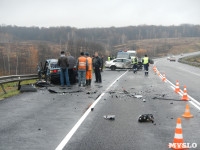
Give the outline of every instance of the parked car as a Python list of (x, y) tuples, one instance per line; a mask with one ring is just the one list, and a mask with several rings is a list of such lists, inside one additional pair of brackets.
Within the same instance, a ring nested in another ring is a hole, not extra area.
[(118, 58), (110, 61), (106, 61), (105, 63), (105, 67), (108, 68), (110, 68), (112, 70), (121, 69), (125, 69), (132, 68), (133, 65), (131, 60), (129, 59)]
[[(38, 71), (39, 72), (43, 74), (44, 75), (40, 75), (40, 76), (44, 76), (45, 80), (48, 81), (49, 81), (54, 84), (60, 84), (60, 67), (57, 65), (58, 59), (50, 59), (46, 60), (44, 65), (42, 68), (42, 65)], [(77, 81), (78, 79), (78, 74), (76, 68), (76, 66), (74, 66), (74, 76), (75, 74)]]

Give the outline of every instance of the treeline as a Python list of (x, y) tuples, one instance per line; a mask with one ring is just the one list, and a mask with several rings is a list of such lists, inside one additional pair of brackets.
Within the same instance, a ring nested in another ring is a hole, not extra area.
[[(162, 56), (171, 51), (177, 52), (177, 49), (181, 50), (184, 52), (188, 44), (191, 47), (198, 47), (199, 40), (197, 40), (191, 45), (191, 44), (194, 39), (182, 41), (176, 40), (175, 42), (173, 38), (182, 39), (185, 37), (200, 37), (200, 25), (189, 25), (185, 24), (178, 26), (148, 26), (144, 25), (140, 26), (134, 26), (115, 28), (116, 27), (104, 28), (90, 28), (80, 29), (69, 27), (52, 27), (48, 28), (30, 27), (7, 26), (1, 25), (0, 28), (0, 75), (25, 74), (37, 72), (37, 64), (46, 60), (46, 59), (57, 58), (61, 50), (68, 51), (76, 58), (78, 57), (81, 51), (88, 52), (92, 55), (97, 51), (106, 58), (109, 54), (115, 56), (118, 50), (137, 49), (142, 54), (147, 53), (150, 57), (157, 56)], [(178, 48), (177, 45), (184, 45), (186, 46)], [(172, 39), (169, 41), (164, 39)]]
[(30, 27), (6, 26), (0, 25), (0, 42), (4, 42), (21, 41), (28, 40), (47, 41), (56, 43), (63, 44), (70, 40), (75, 41), (81, 40), (86, 41), (93, 41), (109, 46), (126, 43), (127, 41), (132, 40), (154, 39), (163, 38), (170, 38), (193, 37), (200, 37), (200, 25), (194, 25), (185, 24), (178, 26), (148, 26), (146, 25), (134, 26), (115, 28), (116, 27), (104, 28), (90, 28), (80, 29), (69, 27), (52, 27), (48, 28)]

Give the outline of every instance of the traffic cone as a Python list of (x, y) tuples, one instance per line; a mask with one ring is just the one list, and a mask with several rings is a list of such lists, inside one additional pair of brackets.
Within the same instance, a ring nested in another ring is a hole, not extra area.
[(180, 92), (179, 83), (178, 79), (177, 81), (175, 91), (176, 93)]
[(183, 96), (181, 100), (189, 100), (189, 99), (187, 95), (187, 90), (185, 85), (184, 87), (184, 91)]
[(183, 114), (182, 117), (188, 118), (192, 118), (194, 116), (190, 114), (189, 105), (187, 103), (186, 107), (184, 116)]
[(153, 68), (154, 72), (156, 68), (156, 67), (155, 65)]
[(166, 82), (165, 73), (163, 73), (163, 80), (162, 78), (163, 82)]
[(160, 72), (158, 72), (158, 76), (160, 76)]
[(174, 140), (172, 144), (167, 146), (170, 148), (175, 149), (177, 150), (188, 149), (190, 148), (186, 147), (187, 146), (183, 144), (183, 138), (182, 129), (181, 122), (181, 118), (179, 118), (178, 117), (177, 122), (175, 133)]

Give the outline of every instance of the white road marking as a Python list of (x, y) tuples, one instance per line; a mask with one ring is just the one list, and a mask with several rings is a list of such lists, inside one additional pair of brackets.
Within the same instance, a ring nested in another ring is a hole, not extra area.
[[(195, 99), (189, 95), (188, 96), (190, 100), (189, 102), (195, 107), (199, 110), (200, 110), (200, 102), (199, 102)], [(174, 91), (176, 86), (172, 83), (172, 82), (167, 79), (165, 80), (170, 84), (172, 85), (170, 86)], [(183, 96), (183, 92), (181, 89), (180, 92), (178, 94), (181, 96)], [(161, 80), (162, 79), (162, 75), (160, 75)], [(155, 62), (155, 63), (156, 64), (158, 61)], [(157, 70), (158, 70), (158, 69), (157, 68)]]
[(121, 75), (111, 84), (110, 85), (95, 101), (87, 110), (83, 115), (74, 126), (65, 137), (57, 147), (55, 150), (62, 150), (66, 145), (77, 130), (80, 126), (82, 123), (86, 118), (91, 111), (91, 108), (95, 108), (94, 107), (100, 100), (111, 87), (123, 76), (129, 71), (127, 70), (126, 72)]

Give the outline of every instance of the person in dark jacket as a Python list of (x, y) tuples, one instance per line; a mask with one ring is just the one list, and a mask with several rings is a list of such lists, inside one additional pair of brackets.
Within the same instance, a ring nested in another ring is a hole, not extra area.
[(68, 59), (65, 55), (65, 52), (63, 51), (61, 51), (61, 55), (59, 59), (58, 58), (58, 63), (57, 63), (61, 70), (60, 73), (60, 78), (61, 86), (64, 87), (64, 78), (65, 76), (67, 86), (69, 87), (70, 85), (69, 77), (68, 73), (68, 69), (69, 65)]
[(99, 57), (97, 52), (95, 52), (95, 56), (93, 60), (93, 68), (95, 72), (95, 76), (96, 80), (95, 82), (97, 83), (101, 83), (102, 81), (101, 76), (101, 72), (102, 62), (100, 57)]
[(71, 84), (75, 84), (76, 82), (76, 76), (74, 70), (74, 66), (76, 65), (76, 61), (74, 57), (72, 56), (71, 55), (69, 52), (66, 53), (69, 63), (68, 71), (69, 75), (69, 79)]

